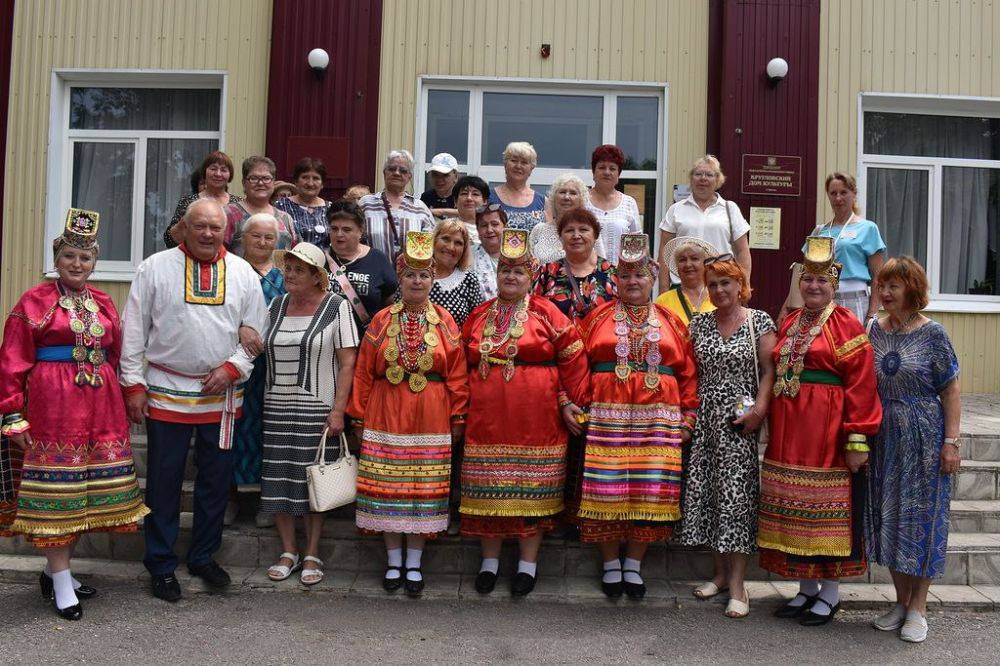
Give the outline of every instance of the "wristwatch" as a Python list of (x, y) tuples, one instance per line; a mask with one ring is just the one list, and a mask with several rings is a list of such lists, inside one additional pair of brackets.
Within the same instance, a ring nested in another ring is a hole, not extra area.
[(944, 440), (944, 444), (948, 444), (952, 445), (956, 447), (960, 447), (961, 438), (959, 437), (950, 438), (945, 436)]

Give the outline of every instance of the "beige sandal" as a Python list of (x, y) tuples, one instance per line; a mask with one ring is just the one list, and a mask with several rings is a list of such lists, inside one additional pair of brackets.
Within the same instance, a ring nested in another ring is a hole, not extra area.
[(749, 615), (750, 610), (749, 601), (749, 597), (747, 594), (747, 601), (745, 602), (731, 597), (727, 605), (725, 613), (726, 617), (733, 619), (739, 619), (744, 618)]
[(310, 586), (314, 585), (322, 581), (324, 574), (322, 568), (324, 565), (323, 561), (316, 557), (310, 555), (303, 558), (303, 563), (308, 562), (312, 562), (318, 565), (314, 568), (307, 568), (303, 567), (300, 574), (300, 581), (303, 585)]
[(700, 585), (693, 590), (693, 596), (702, 600), (706, 600), (728, 590), (728, 586), (723, 586), (721, 587), (715, 584), (713, 580)]

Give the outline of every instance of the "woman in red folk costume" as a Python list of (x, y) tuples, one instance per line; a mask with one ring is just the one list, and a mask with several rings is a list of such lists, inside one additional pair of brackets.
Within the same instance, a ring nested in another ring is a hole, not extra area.
[(50, 600), (58, 615), (71, 621), (82, 618), (80, 600), (94, 596), (97, 591), (76, 581), (69, 570), (73, 547), (80, 534), (98, 530), (136, 531), (138, 521), (147, 514), (135, 476), (129, 441), (129, 432), (117, 371), (122, 340), (119, 314), (109, 296), (86, 285), (99, 253), (97, 234), (99, 219), (95, 212), (70, 209), (65, 230), (53, 243), (54, 261), (59, 280), (38, 285), (24, 293), (7, 318), (0, 355), (0, 414), (3, 418), (2, 432), (10, 446), (11, 467), (0, 488), (15, 490), (8, 498), (0, 497), (0, 536), (23, 535), (46, 555), (47, 564), (39, 579), (43, 597)]
[(868, 458), (867, 437), (878, 433), (883, 413), (876, 389), (873, 351), (863, 327), (851, 310), (832, 303), (839, 279), (840, 265), (833, 262), (833, 242), (828, 236), (807, 238), (804, 269), (798, 286), (805, 305), (782, 320), (774, 350), (776, 377), (770, 409), (770, 438), (762, 467), (758, 538), (761, 568), (799, 581), (799, 591), (791, 601), (777, 610), (775, 616), (796, 619), (805, 626), (820, 626), (830, 621), (839, 608), (839, 577), (865, 574), (866, 568), (862, 538), (866, 483), (861, 471)]
[(577, 418), (588, 401), (588, 363), (575, 325), (548, 299), (529, 294), (536, 263), (530, 255), (526, 230), (504, 230), (497, 272), (498, 297), (476, 308), (465, 322), (463, 334), (470, 371), (470, 405), (462, 470), (461, 534), (481, 538), (483, 562), (474, 586), (479, 593), (491, 593), (496, 583), (502, 540), (515, 537), (520, 542), (520, 562), (510, 590), (514, 596), (526, 596), (535, 586), (538, 553), (544, 533), (554, 527), (563, 507), (568, 431), (578, 435), (582, 430)]
[[(649, 301), (656, 281), (656, 265), (648, 256), (648, 237), (644, 234), (624, 234), (616, 274), (619, 297), (592, 310), (580, 327), (591, 365), (591, 404), (584, 459), (584, 471), (580, 509), (581, 541), (598, 544), (603, 560), (602, 590), (613, 599), (624, 592), (632, 599), (642, 599), (646, 589), (639, 570), (649, 543), (670, 538), (672, 523), (680, 518), (682, 443), (691, 439), (698, 402), (695, 358), (683, 322), (670, 311)], [(620, 558), (622, 541), (626, 542), (624, 566)]]

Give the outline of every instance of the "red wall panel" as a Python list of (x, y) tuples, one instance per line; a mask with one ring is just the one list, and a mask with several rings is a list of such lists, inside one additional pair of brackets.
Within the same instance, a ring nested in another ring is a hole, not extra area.
[[(352, 184), (372, 184), (376, 158), (377, 116), (382, 10), (382, 0), (275, 0), (273, 8), (266, 144), (267, 155), (277, 162), (279, 177), (287, 179), (295, 162), (303, 156), (322, 158), (329, 170), (325, 195), (334, 198)], [(314, 48), (323, 48), (330, 54), (330, 63), (324, 76), (318, 79), (307, 65), (307, 54)]]
[[(711, 81), (716, 92), (709, 97), (707, 146), (716, 151), (728, 178), (720, 194), (737, 202), (748, 219), (751, 206), (780, 207), (782, 212), (780, 250), (753, 250), (753, 305), (776, 314), (788, 291), (789, 265), (799, 257), (803, 239), (815, 226), (817, 168), (820, 0), (712, 0), (710, 24), (710, 52), (722, 55), (709, 61)], [(741, 166), (743, 154), (789, 155), (802, 157), (801, 194), (797, 197), (787, 197), (741, 194)], [(773, 57), (783, 57), (789, 64), (789, 71), (784, 80), (772, 87), (765, 74), (766, 63)]]

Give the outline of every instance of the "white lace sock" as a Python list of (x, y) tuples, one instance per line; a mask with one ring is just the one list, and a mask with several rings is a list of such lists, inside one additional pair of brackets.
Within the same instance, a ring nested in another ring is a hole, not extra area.
[[(72, 578), (73, 586), (73, 590), (78, 590), (83, 585), (74, 577)], [(43, 570), (44, 574), (51, 578), (52, 576), (52, 572), (47, 562)]]
[(499, 558), (483, 558), (481, 565), (480, 572), (489, 572), (494, 574), (498, 574), (499, 564)]
[(52, 574), (56, 604), (59, 609), (64, 609), (75, 605), (79, 603), (72, 584), (73, 579), (70, 570), (66, 569)]
[(523, 560), (519, 560), (517, 573), (526, 573), (534, 578), (536, 576), (537, 566), (537, 562), (530, 562)]
[[(422, 549), (411, 548), (407, 548), (406, 553), (406, 569), (419, 569), (421, 565), (422, 553)], [(417, 571), (407, 571), (406, 575), (406, 579), (414, 582), (422, 580), (422, 574)]]
[[(387, 549), (387, 565), (390, 567), (402, 567), (402, 548)], [(386, 572), (385, 577), (392, 580), (400, 578), (401, 573), (397, 570), (392, 570), (390, 569)]]
[(630, 558), (626, 558), (624, 561), (624, 581), (628, 583), (641, 585), (644, 581), (639, 573), (642, 561)]
[(621, 562), (617, 559), (604, 562), (603, 565), (604, 573), (601, 581), (608, 584), (614, 584), (622, 582), (622, 571)]
[(805, 595), (809, 597), (815, 596), (820, 590), (819, 582), (814, 579), (804, 579), (799, 581), (800, 585), (798, 593), (789, 603), (788, 605), (794, 607), (802, 606), (806, 603), (806, 599), (801, 595)]

